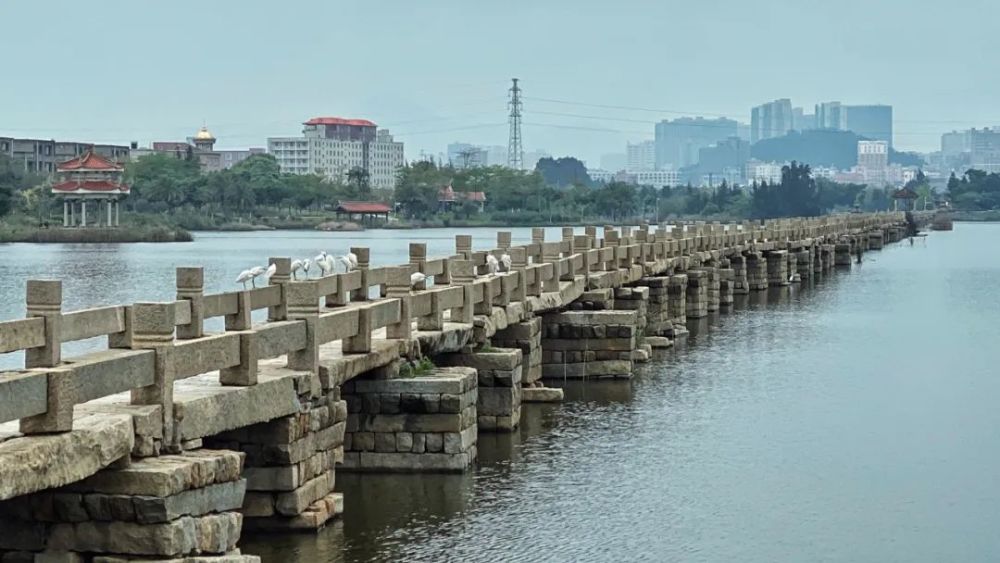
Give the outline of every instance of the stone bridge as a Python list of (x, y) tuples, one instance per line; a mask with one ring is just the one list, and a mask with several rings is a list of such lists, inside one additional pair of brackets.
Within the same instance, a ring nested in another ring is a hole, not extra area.
[[(0, 561), (257, 560), (236, 547), (241, 530), (318, 529), (343, 510), (342, 496), (334, 491), (335, 471), (464, 471), (475, 463), (478, 431), (507, 432), (517, 428), (522, 401), (561, 401), (562, 390), (543, 385), (553, 379), (631, 376), (633, 365), (685, 335), (685, 322), (731, 306), (734, 295), (824, 276), (836, 266), (850, 267), (855, 255), (905, 236), (904, 215), (884, 212), (737, 224), (662, 225), (658, 227), (586, 229), (582, 236), (567, 227), (560, 241), (544, 241), (544, 229), (534, 229), (532, 244), (512, 246), (510, 232), (498, 232), (496, 249), (475, 251), (469, 236), (457, 235), (455, 256), (430, 259), (423, 244), (411, 244), (408, 265), (370, 268), (368, 248), (351, 248), (360, 261), (355, 271), (309, 280), (291, 280), (289, 258), (271, 258), (277, 269), (266, 287), (206, 296), (201, 267), (177, 269), (176, 300), (63, 312), (60, 281), (28, 281), (27, 318), (0, 323), (0, 354), (24, 350), (24, 369), (0, 373)], [(107, 336), (107, 349), (63, 359), (62, 343)], [(489, 275), (486, 256), (510, 256), (510, 271)], [(205, 320), (223, 316), (224, 332), (206, 333)], [(428, 281), (411, 288), (411, 272), (425, 273)], [(252, 323), (252, 312), (267, 309), (267, 322)]]

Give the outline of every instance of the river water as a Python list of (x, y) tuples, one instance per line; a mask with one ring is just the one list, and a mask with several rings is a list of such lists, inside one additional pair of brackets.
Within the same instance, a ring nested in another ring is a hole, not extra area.
[[(692, 324), (690, 341), (664, 359), (645, 364), (628, 383), (595, 381), (566, 385), (567, 401), (558, 405), (524, 405), (521, 430), (511, 435), (480, 434), (478, 468), (464, 475), (337, 475), (337, 488), (345, 493), (345, 517), (316, 534), (243, 536), (242, 549), (274, 562), (435, 561), (899, 561), (904, 562), (1000, 560), (1000, 407), (1000, 348), (1000, 261), (993, 242), (1000, 239), (1000, 224), (960, 224), (952, 231), (867, 254), (865, 263), (804, 287), (756, 293), (738, 302), (735, 312)], [(81, 251), (79, 247), (0, 247), (15, 270), (14, 286), (28, 275), (68, 276), (67, 301), (84, 304), (170, 297), (173, 265), (202, 262), (224, 280), (208, 290), (224, 289), (247, 260), (303, 245), (314, 254), (313, 235), (275, 234), (204, 236), (192, 245), (141, 245)], [(7, 318), (23, 313), (23, 289), (4, 286), (2, 304)], [(445, 239), (436, 255), (451, 249), (450, 233), (420, 232), (430, 245)], [(391, 261), (405, 262), (405, 234), (389, 233), (401, 250)], [(476, 248), (488, 245), (493, 236), (485, 231)]]

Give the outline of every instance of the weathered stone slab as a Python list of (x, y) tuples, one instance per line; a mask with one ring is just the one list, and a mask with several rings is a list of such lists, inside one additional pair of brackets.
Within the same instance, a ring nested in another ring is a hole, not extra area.
[(345, 454), (343, 469), (359, 471), (410, 472), (458, 472), (465, 471), (474, 461), (476, 457), (475, 446), (469, 452), (452, 454), (442, 453), (389, 453), (367, 452), (353, 452)]
[(238, 510), (242, 507), (246, 486), (246, 480), (240, 479), (187, 490), (171, 496), (160, 497), (137, 496), (132, 498), (137, 522), (145, 524), (169, 522), (182, 516), (199, 516), (214, 512), (222, 512)]
[(179, 439), (188, 440), (216, 435), (224, 431), (251, 425), (298, 412), (300, 407), (296, 382), (307, 373), (262, 365), (256, 385), (244, 387), (223, 386), (209, 374), (188, 379), (175, 385), (174, 404), (175, 431)]
[(559, 388), (535, 387), (526, 387), (522, 389), (522, 395), (521, 399), (523, 403), (554, 402), (561, 402), (564, 398), (564, 390)]
[(637, 312), (633, 311), (569, 311), (545, 316), (545, 323), (550, 324), (583, 325), (634, 325), (637, 321)]
[(72, 483), (93, 475), (113, 462), (129, 455), (134, 445), (132, 417), (127, 415), (98, 414), (78, 416), (74, 420), (74, 430), (66, 433), (15, 438), (0, 443), (0, 500)]
[(185, 516), (167, 523), (157, 524), (142, 524), (127, 522), (87, 522), (53, 525), (48, 542), (48, 548), (56, 550), (120, 554), (173, 556), (189, 554), (213, 553), (222, 554), (234, 549), (240, 534), (242, 517), (239, 513), (230, 512), (197, 517)]
[(40, 371), (20, 371), (16, 372), (0, 372), (0, 402), (0, 423), (19, 420), (21, 418), (45, 413), (47, 409), (47, 374)]
[(135, 461), (128, 467), (120, 469), (108, 469), (70, 486), (69, 490), (77, 492), (165, 497), (212, 484), (240, 480), (244, 453), (220, 450), (196, 450), (181, 454), (147, 458)]
[(632, 377), (632, 362), (628, 360), (606, 360), (604, 361), (594, 361), (583, 363), (555, 364), (542, 364), (542, 379), (580, 378), (608, 376), (619, 377)]

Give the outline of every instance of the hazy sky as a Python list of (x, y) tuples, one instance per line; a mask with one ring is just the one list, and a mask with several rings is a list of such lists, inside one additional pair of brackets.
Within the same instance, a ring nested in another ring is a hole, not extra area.
[(578, 156), (596, 167), (600, 154), (623, 151), (625, 141), (652, 138), (653, 122), (682, 115), (727, 115), (748, 123), (751, 106), (783, 96), (810, 110), (819, 101), (893, 104), (898, 149), (935, 150), (943, 130), (1000, 124), (997, 27), (1000, 4), (988, 1), (771, 0), (617, 1), (565, 0), (505, 1), (287, 0), (279, 2), (220, 0), (112, 0), (68, 1), (0, 0), (0, 52), (4, 53), (0, 94), (0, 134), (101, 142), (181, 140), (206, 122), (224, 149), (264, 145), (266, 136), (299, 134), (302, 120), (321, 115), (370, 118), (406, 142), (407, 158), (444, 151), (446, 143), (458, 140), (490, 145), (507, 143), (506, 94), (510, 77), (521, 77), (524, 93), (524, 148)]

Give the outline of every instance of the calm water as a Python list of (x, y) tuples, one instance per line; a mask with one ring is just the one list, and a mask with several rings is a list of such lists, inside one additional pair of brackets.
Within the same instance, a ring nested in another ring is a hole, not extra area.
[[(524, 405), (521, 431), (509, 436), (480, 435), (480, 466), (466, 475), (379, 476), (338, 474), (336, 486), (346, 494), (346, 517), (317, 534), (244, 536), (242, 549), (274, 562), (423, 561), (995, 561), (1000, 559), (1000, 423), (998, 366), (1000, 362), (1000, 265), (995, 248), (1000, 224), (958, 224), (954, 233), (936, 233), (914, 246), (898, 245), (867, 255), (865, 264), (808, 287), (754, 294), (730, 314), (692, 325), (691, 343), (665, 360), (646, 364), (631, 382), (591, 382), (567, 386), (567, 401), (560, 405)], [(330, 235), (260, 234), (204, 237), (193, 245), (124, 246), (97, 251), (70, 247), (1, 246), (16, 275), (2, 289), (3, 318), (23, 313), (23, 279), (41, 274), (67, 278), (67, 300), (85, 305), (145, 298), (170, 298), (174, 265), (202, 262), (219, 281), (209, 289), (223, 289), (247, 261), (277, 253), (313, 254), (320, 248), (340, 250)], [(443, 253), (451, 248), (451, 233), (418, 233)], [(405, 241), (381, 241), (399, 252), (390, 261), (405, 261)], [(406, 237), (409, 233), (365, 233), (364, 237)], [(486, 231), (476, 247), (494, 240)]]

